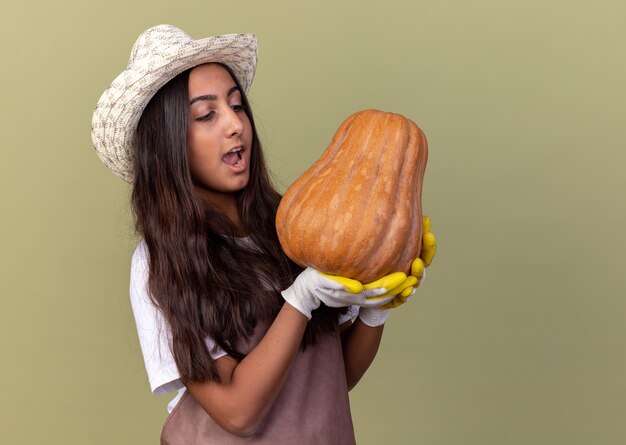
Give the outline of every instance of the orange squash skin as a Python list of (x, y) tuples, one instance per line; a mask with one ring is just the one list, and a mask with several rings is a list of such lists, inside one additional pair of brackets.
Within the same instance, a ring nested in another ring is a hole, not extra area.
[(400, 271), (408, 273), (413, 260), (418, 257), (421, 249), (422, 219), (421, 192), (428, 154), (427, 142), (424, 134), (414, 122), (398, 114), (365, 109), (352, 115), (342, 123), (322, 156), (288, 188), (279, 205), (276, 220), (277, 233), (283, 250), (295, 262), (303, 267), (309, 266), (326, 273), (352, 278), (365, 283), (371, 282), (387, 274)]

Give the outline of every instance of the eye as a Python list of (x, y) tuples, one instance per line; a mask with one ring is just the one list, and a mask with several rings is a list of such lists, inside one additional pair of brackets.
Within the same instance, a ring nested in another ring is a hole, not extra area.
[(240, 112), (245, 110), (245, 106), (242, 104), (233, 104), (232, 106), (231, 104), (231, 109), (232, 109), (236, 112)]
[(204, 115), (197, 118), (196, 120), (199, 121), (208, 121), (212, 119), (214, 117), (215, 113), (214, 111), (210, 111), (210, 112)]

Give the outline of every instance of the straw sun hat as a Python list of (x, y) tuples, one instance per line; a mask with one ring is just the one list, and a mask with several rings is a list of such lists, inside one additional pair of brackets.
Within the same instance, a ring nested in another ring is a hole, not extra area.
[(132, 157), (136, 130), (141, 114), (152, 97), (162, 86), (182, 72), (195, 66), (211, 62), (223, 63), (231, 69), (246, 93), (250, 88), (256, 68), (257, 56), (257, 38), (251, 34), (230, 34), (195, 40), (177, 27), (170, 25), (158, 25), (143, 32), (133, 46), (128, 66), (112, 83), (101, 96), (96, 106), (92, 120), (92, 141), (98, 155), (105, 165), (125, 181), (132, 182), (134, 177)]

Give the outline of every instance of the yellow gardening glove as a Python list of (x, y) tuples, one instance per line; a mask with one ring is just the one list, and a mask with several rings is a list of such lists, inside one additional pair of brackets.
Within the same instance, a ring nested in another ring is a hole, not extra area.
[(436, 240), (434, 235), (431, 231), (431, 219), (427, 216), (423, 216), (423, 226), (422, 245), (421, 249), (420, 258), (423, 262), (425, 267), (427, 267), (431, 264), (436, 252)]
[(338, 284), (344, 289), (353, 293), (348, 295), (339, 293), (334, 293), (331, 295), (320, 295), (319, 299), (327, 305), (333, 307), (354, 305), (359, 306), (359, 319), (367, 325), (372, 327), (379, 326), (384, 323), (388, 315), (389, 310), (379, 310), (380, 306), (393, 302), (397, 294), (402, 292), (406, 287), (411, 287), (417, 283), (415, 277), (408, 277), (402, 272), (397, 272), (385, 276), (371, 283), (364, 284), (352, 279), (320, 273), (320, 275)]
[(356, 305), (362, 307), (376, 307), (387, 303), (393, 300), (395, 296), (406, 287), (407, 277), (403, 272), (398, 272), (387, 275), (374, 282), (365, 285), (356, 280), (344, 277), (331, 275), (319, 272), (320, 275), (341, 285), (350, 295), (343, 293), (335, 293), (331, 295), (323, 295), (318, 297), (328, 306), (336, 307)]
[(375, 307), (392, 301), (397, 292), (388, 293), (392, 290), (407, 279), (404, 273), (390, 275), (376, 282), (374, 286), (369, 285), (367, 289), (358, 281), (342, 277), (332, 276), (318, 272), (315, 268), (308, 267), (297, 276), (291, 286), (281, 292), (284, 300), (308, 318), (312, 318), (312, 311), (319, 307), (321, 302), (330, 307), (342, 307), (356, 305), (362, 307)]
[(366, 324), (373, 327), (383, 325), (389, 314), (389, 309), (397, 307), (406, 302), (423, 280), (425, 268), (431, 264), (436, 251), (436, 241), (434, 236), (431, 232), (431, 222), (429, 217), (423, 216), (422, 248), (419, 257), (414, 260), (411, 267), (411, 274), (408, 276), (402, 272), (391, 273), (371, 283), (364, 284), (352, 279), (320, 273), (321, 275), (338, 283), (346, 290), (354, 295), (353, 297), (342, 295), (336, 295), (328, 302), (321, 298), (325, 304), (336, 307), (341, 306), (356, 305), (360, 306), (359, 313), (359, 318)]
[[(401, 292), (397, 294), (393, 300), (381, 306), (380, 309), (388, 309), (395, 308), (405, 303), (414, 292), (416, 288), (420, 285), (424, 277), (425, 269), (431, 264), (436, 252), (436, 240), (434, 235), (431, 231), (431, 219), (427, 216), (423, 216), (423, 225), (422, 246), (420, 254), (420, 258), (416, 258), (413, 262), (411, 268), (411, 274), (407, 278), (407, 282), (403, 284)], [(414, 279), (413, 283), (409, 283), (409, 279)]]
[[(411, 275), (407, 277), (403, 272), (390, 275), (396, 275), (400, 278), (405, 278), (396, 287), (388, 291), (386, 295), (392, 297), (389, 301), (385, 302), (381, 301), (379, 305), (359, 308), (359, 318), (362, 322), (371, 327), (376, 327), (384, 324), (390, 312), (390, 308), (396, 307), (405, 302), (408, 297), (418, 283), (418, 279)], [(376, 284), (378, 282), (374, 282), (363, 286), (368, 287)], [(406, 294), (406, 298), (402, 296)]]

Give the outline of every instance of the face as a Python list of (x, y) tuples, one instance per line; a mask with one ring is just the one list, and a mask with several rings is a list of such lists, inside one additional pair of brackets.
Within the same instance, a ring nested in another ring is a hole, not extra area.
[(249, 179), (250, 154), (252, 141), (252, 128), (242, 102), (242, 95), (229, 72), (219, 64), (211, 63), (194, 67), (190, 72), (188, 86), (190, 105), (190, 119), (188, 131), (188, 155), (190, 172), (197, 191), (208, 200), (217, 202), (229, 197), (234, 197), (233, 193), (245, 187)]

